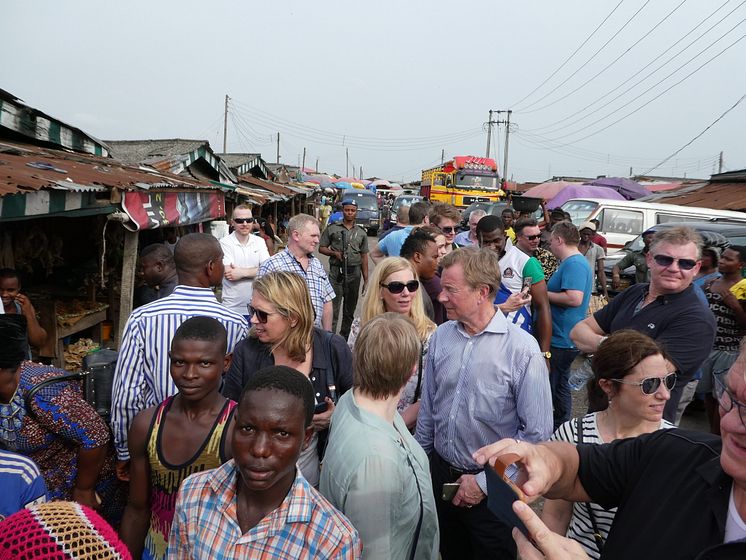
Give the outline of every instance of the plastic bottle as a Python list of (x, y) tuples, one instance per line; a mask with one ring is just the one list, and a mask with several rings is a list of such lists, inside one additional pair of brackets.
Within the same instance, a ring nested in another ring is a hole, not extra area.
[(591, 366), (592, 355), (585, 355), (579, 365), (571, 370), (570, 376), (568, 380), (568, 384), (572, 390), (577, 391), (582, 390), (587, 384), (588, 380), (594, 376)]

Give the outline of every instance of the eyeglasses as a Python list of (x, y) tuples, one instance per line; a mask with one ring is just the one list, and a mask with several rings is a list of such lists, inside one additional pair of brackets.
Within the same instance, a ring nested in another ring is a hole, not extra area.
[(651, 395), (655, 394), (663, 382), (669, 391), (673, 389), (677, 378), (677, 372), (672, 372), (663, 377), (650, 377), (646, 378), (641, 381), (630, 381), (623, 379), (609, 379), (612, 381), (623, 384), (639, 386), (643, 394), (647, 395)]
[(250, 305), (248, 305), (249, 316), (256, 316), (258, 321), (263, 324), (266, 324), (270, 315), (277, 314), (276, 312), (270, 312), (264, 311), (257, 309)]
[(674, 262), (678, 262), (678, 266), (683, 270), (687, 271), (692, 269), (697, 265), (697, 261), (693, 259), (679, 259), (666, 255), (654, 255), (653, 258), (658, 265), (662, 267), (667, 267), (671, 266)]
[(746, 404), (740, 402), (734, 398), (732, 394), (721, 380), (717, 372), (713, 375), (715, 382), (714, 392), (715, 396), (724, 412), (728, 413), (733, 409), (734, 405), (738, 408), (739, 417), (743, 425), (746, 427)]
[(452, 226), (446, 226), (440, 228), (442, 232), (448, 234), (455, 233), (457, 230), (457, 228)]
[(248, 217), (250, 218), (233, 218), (233, 221), (238, 224), (251, 223), (253, 223), (255, 219), (252, 217)]
[(541, 234), (536, 234), (534, 235), (524, 235), (522, 236), (531, 241), (536, 240), (541, 238)]
[(396, 281), (385, 284), (379, 284), (393, 294), (398, 294), (402, 293), (405, 288), (411, 293), (412, 293), (418, 290), (420, 284), (418, 280), (413, 280), (405, 283)]

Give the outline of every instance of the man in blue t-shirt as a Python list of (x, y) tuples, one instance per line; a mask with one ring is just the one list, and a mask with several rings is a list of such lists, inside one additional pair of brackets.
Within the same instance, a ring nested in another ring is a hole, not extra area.
[(429, 206), (426, 202), (418, 202), (411, 205), (409, 209), (409, 226), (394, 232), (379, 240), (378, 244), (374, 249), (370, 251), (370, 256), (376, 264), (388, 256), (399, 256), (404, 242), (414, 228), (429, 224), (428, 214)]
[(572, 400), (568, 381), (570, 366), (579, 352), (570, 338), (570, 333), (574, 326), (585, 318), (592, 290), (593, 273), (586, 259), (578, 250), (579, 232), (571, 222), (560, 222), (551, 229), (550, 250), (560, 261), (559, 267), (549, 280), (547, 286), (552, 318), (552, 334), (550, 368), (550, 381), (552, 392), (555, 428), (571, 418)]
[(47, 501), (47, 491), (44, 479), (37, 465), (30, 459), (24, 456), (10, 451), (0, 450), (0, 489), (0, 521), (26, 507)]

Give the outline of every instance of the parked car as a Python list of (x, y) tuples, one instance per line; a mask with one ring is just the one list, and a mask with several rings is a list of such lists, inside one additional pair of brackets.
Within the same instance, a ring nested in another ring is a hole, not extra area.
[(392, 223), (396, 220), (396, 216), (399, 209), (402, 205), (410, 206), (415, 203), (423, 200), (425, 198), (423, 196), (408, 194), (401, 194), (395, 198), (391, 208), (390, 221), (391, 219)]
[[(722, 249), (730, 245), (746, 245), (746, 224), (715, 222), (690, 222), (673, 222), (657, 225), (648, 229), (655, 232), (676, 227), (690, 227), (702, 235), (706, 246), (717, 246)], [(643, 247), (642, 235), (638, 235), (631, 241), (625, 244), (622, 250), (607, 256), (604, 262), (604, 266), (609, 294), (613, 295), (625, 289), (635, 282), (635, 268), (632, 266), (620, 271), (620, 286), (616, 289), (611, 288), (612, 269), (624, 256), (633, 251), (641, 251)]]
[(609, 254), (614, 253), (623, 248), (626, 243), (634, 239), (643, 232), (656, 225), (672, 222), (734, 222), (746, 223), (746, 213), (668, 204), (649, 203), (634, 201), (585, 198), (583, 199), (571, 199), (562, 205), (562, 209), (571, 215), (573, 223), (577, 226), (591, 219), (598, 219), (600, 223), (598, 233), (607, 238)]
[[(356, 223), (367, 230), (368, 235), (376, 235), (380, 226), (380, 217), (378, 203), (376, 194), (371, 191), (359, 189), (349, 189), (343, 193), (342, 200), (354, 199), (357, 203), (358, 207)], [(329, 218), (329, 224), (338, 222), (342, 220), (342, 213), (336, 213)]]

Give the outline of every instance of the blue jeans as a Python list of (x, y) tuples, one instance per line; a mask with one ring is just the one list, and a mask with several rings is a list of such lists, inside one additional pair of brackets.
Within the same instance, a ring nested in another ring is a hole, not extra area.
[(569, 384), (570, 367), (573, 361), (580, 352), (574, 348), (560, 348), (551, 346), (550, 371), (550, 384), (552, 395), (554, 414), (554, 428), (555, 430), (563, 423), (571, 419), (572, 408), (572, 399)]

